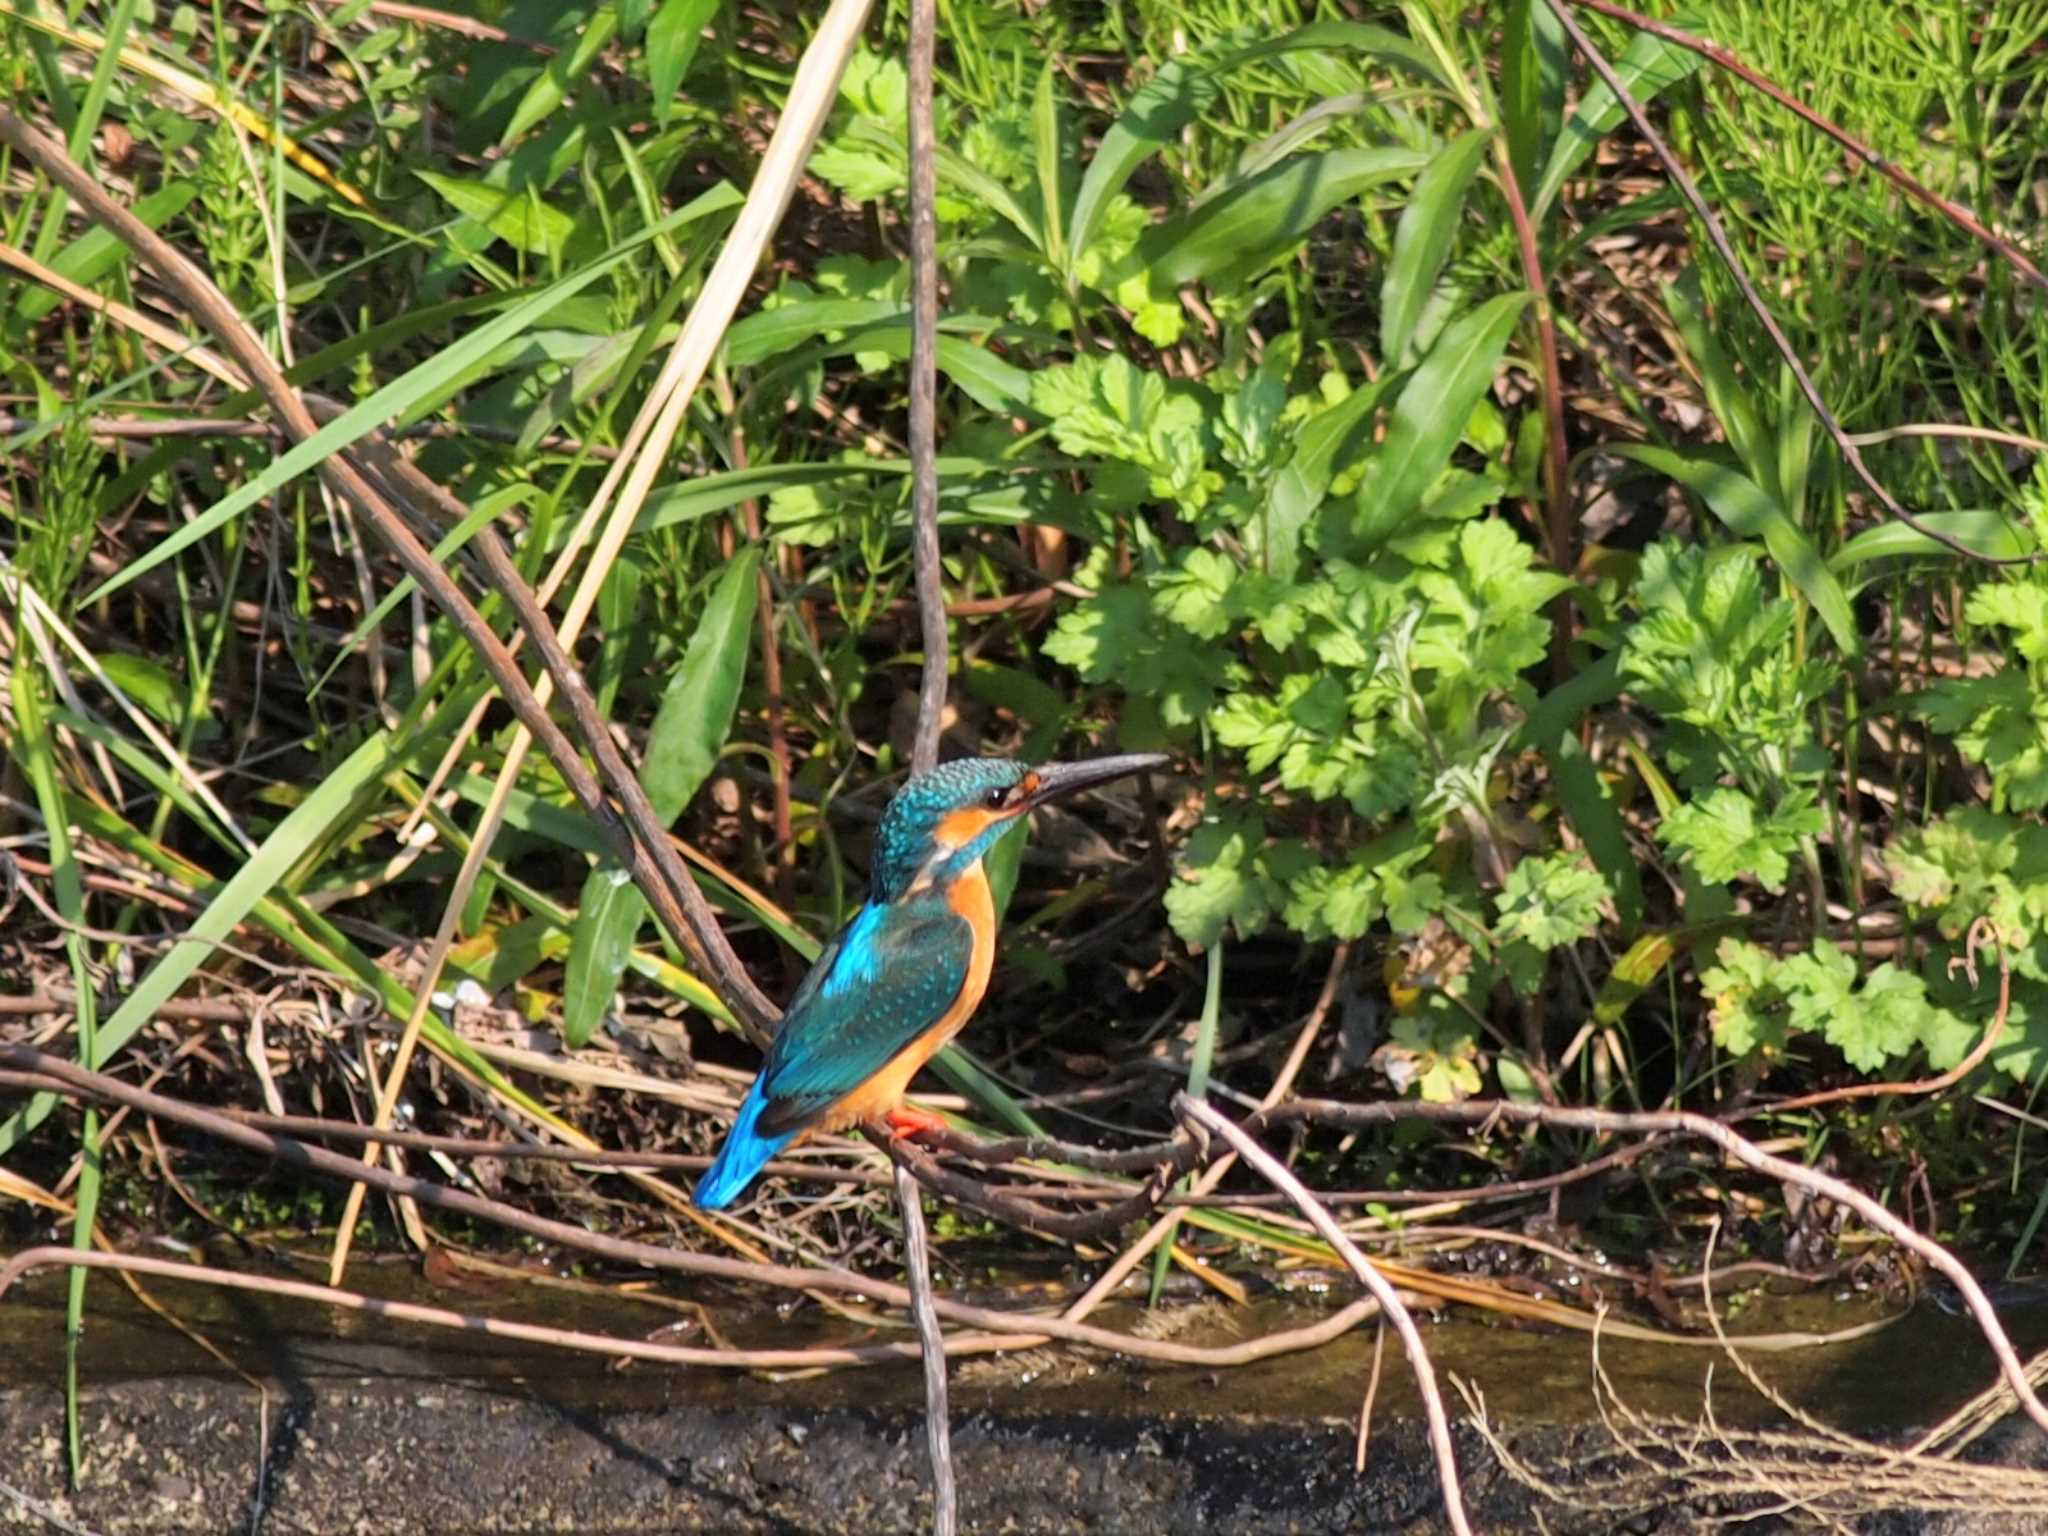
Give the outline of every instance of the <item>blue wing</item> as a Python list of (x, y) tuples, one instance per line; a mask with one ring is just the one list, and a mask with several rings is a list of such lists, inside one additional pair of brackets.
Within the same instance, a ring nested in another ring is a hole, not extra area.
[(762, 1070), (748, 1092), (730, 1135), (693, 1193), (699, 1207), (716, 1210), (738, 1197), (764, 1164), (839, 1100), (870, 1078), (941, 1019), (958, 997), (970, 966), (975, 935), (970, 924), (935, 893), (886, 906), (866, 905), (821, 955), (794, 996)]

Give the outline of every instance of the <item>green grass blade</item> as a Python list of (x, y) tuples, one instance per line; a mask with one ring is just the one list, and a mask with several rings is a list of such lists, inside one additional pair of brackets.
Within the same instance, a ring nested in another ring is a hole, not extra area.
[(81, 601), (80, 607), (95, 604), (224, 525), (228, 520), (379, 426), (434, 410), (460, 387), (468, 373), (502, 344), (524, 333), (566, 300), (619, 265), (637, 247), (652, 240), (657, 230), (673, 229), (730, 205), (737, 194), (723, 186), (699, 197), (655, 228), (644, 230), (588, 266), (541, 289), (366, 398), (301, 443), (294, 445), (264, 470), (104, 582)]
[[(86, 923), (85, 884), (74, 853), (41, 691), (41, 679), (17, 654), (10, 684), (18, 732), (14, 752), (33, 788), (46, 831), (55, 903), (68, 928), (63, 939), (77, 1005), (77, 1050), (80, 1063), (91, 1066), (96, 1058), (96, 991), (81, 932)], [(65, 1387), (66, 1443), (74, 1486), (83, 1473), (83, 1448), (78, 1409), (78, 1350), (82, 1336), (87, 1270), (74, 1267), (68, 1278), (66, 1309)], [(81, 1170), (75, 1205), (72, 1244), (78, 1251), (90, 1250), (102, 1184), (97, 1111), (88, 1105), (84, 1111), (81, 1139)], [(53, 1095), (37, 1096), (48, 1105), (54, 1103)]]
[(1511, 0), (1501, 48), (1501, 109), (1513, 171), (1526, 196), (1532, 191), (1561, 129), (1569, 79), (1570, 44), (1560, 24), (1544, 0)]
[[(2034, 551), (2034, 541), (2017, 516), (1994, 508), (1918, 513), (1918, 521), (1926, 527), (1955, 539), (1988, 559), (2021, 559)], [(1929, 557), (1954, 561), (1956, 552), (1904, 523), (1889, 520), (1850, 538), (1828, 561), (1831, 571), (1844, 576), (1862, 564), (1886, 558)]]
[[(219, 891), (195, 922), (140, 980), (98, 1032), (88, 1065), (97, 1070), (118, 1053), (214, 952), (214, 945), (226, 939), (257, 903), (270, 894), (305, 853), (327, 835), (335, 818), (351, 804), (358, 792), (398, 766), (405, 754), (390, 732), (378, 732), (329, 773), (278, 826)], [(0, 1125), (0, 1156), (11, 1150), (46, 1117), (55, 1100), (41, 1094)]]
[(1139, 165), (1178, 136), (1222, 95), (1221, 75), (1239, 65), (1293, 50), (1357, 51), (1426, 80), (1440, 83), (1436, 68), (1425, 52), (1398, 34), (1372, 24), (1321, 21), (1264, 43), (1231, 50), (1210, 61), (1194, 56), (1170, 59), (1130, 100), (1122, 114), (1103, 137), (1078, 189), (1068, 230), (1070, 258), (1076, 260), (1087, 251), (1110, 200), (1122, 190)]
[[(1605, 82), (1596, 79), (1588, 88), (1557, 141), (1529, 206), (1530, 218), (1540, 225), (1564, 184), (1592, 152), (1597, 143), (1622, 120), (1625, 110)], [(1616, 76), (1635, 101), (1645, 103), (1698, 70), (1703, 62), (1698, 56), (1646, 33), (1637, 33), (1614, 66)], [(1672, 24), (1698, 33), (1707, 30), (1697, 17), (1683, 10), (1667, 18)]]
[(1210, 278), (1223, 287), (1255, 270), (1307, 232), (1326, 213), (1370, 187), (1420, 171), (1430, 162), (1427, 153), (1402, 147), (1376, 147), (1299, 155), (1226, 188), (1148, 231), (1110, 279), (1111, 283), (1144, 271), (1157, 286), (1177, 287)]

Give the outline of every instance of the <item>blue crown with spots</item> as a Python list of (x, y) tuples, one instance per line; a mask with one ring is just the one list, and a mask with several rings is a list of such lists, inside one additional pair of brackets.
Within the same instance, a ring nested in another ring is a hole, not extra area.
[(992, 791), (1014, 787), (1029, 771), (1027, 765), (1009, 759), (977, 758), (952, 761), (910, 779), (891, 799), (881, 819), (876, 838), (871, 900), (892, 901), (905, 893), (932, 852), (937, 828), (947, 814), (983, 803)]

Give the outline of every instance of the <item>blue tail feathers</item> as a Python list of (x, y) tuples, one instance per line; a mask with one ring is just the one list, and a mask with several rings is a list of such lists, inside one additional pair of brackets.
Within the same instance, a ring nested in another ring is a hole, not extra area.
[(700, 1209), (721, 1210), (738, 1198), (753, 1181), (767, 1161), (794, 1140), (795, 1132), (763, 1137), (755, 1128), (766, 1103), (758, 1079), (746, 1096), (733, 1127), (715, 1159), (693, 1189), (693, 1200)]

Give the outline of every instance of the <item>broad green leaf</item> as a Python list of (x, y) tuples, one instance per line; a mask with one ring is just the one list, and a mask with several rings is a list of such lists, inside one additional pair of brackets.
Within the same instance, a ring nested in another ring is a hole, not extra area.
[(1488, 130), (1474, 128), (1444, 148), (1422, 172), (1401, 215), (1381, 290), (1381, 356), (1390, 366), (1401, 364), (1454, 242), (1463, 213), (1466, 193), (1492, 139)]
[(1533, 192), (1540, 169), (1546, 163), (1561, 127), (1569, 75), (1570, 45), (1564, 30), (1544, 0), (1511, 0), (1501, 48), (1501, 111), (1508, 138), (1511, 166), (1526, 199)]
[[(1994, 559), (2019, 559), (2034, 551), (2034, 542), (2017, 517), (2001, 511), (1975, 509), (1920, 513), (1916, 521), (1935, 532), (1954, 538), (1977, 554)], [(1829, 560), (1830, 569), (1845, 574), (1859, 565), (1883, 558), (1928, 556), (1953, 559), (1956, 552), (1909, 525), (1893, 520), (1868, 529), (1848, 540)]]
[(1731, 531), (1744, 538), (1760, 537), (1777, 565), (1811, 605), (1844, 653), (1852, 657), (1860, 653), (1860, 637), (1847, 594), (1816, 548), (1779, 505), (1754, 482), (1728, 464), (1648, 444), (1614, 444), (1612, 452), (1658, 470), (1695, 492)]
[(544, 202), (533, 189), (511, 190), (418, 169), (413, 174), (433, 188), (452, 208), (485, 226), (494, 235), (526, 253), (558, 258), (576, 227), (570, 216)]
[(1499, 295), (1446, 327), (1421, 364), (1413, 371), (1394, 405), (1384, 441), (1369, 460), (1357, 495), (1363, 521), (1375, 530), (1397, 529), (1423, 502), (1426, 493), (1447, 466), (1476, 405), (1489, 389), (1510, 335), (1530, 297), (1526, 292)]
[(1782, 889), (1790, 869), (1789, 857), (1800, 849), (1803, 839), (1819, 835), (1825, 821), (1809, 790), (1794, 790), (1766, 813), (1746, 791), (1722, 785), (1667, 814), (1656, 831), (1659, 839), (1688, 858), (1703, 880), (1720, 884), (1751, 875), (1772, 892)]
[[(807, 362), (818, 356), (859, 351), (905, 358), (910, 347), (909, 312), (903, 303), (892, 299), (836, 298), (806, 299), (749, 316), (730, 327), (725, 343), (725, 358), (730, 367), (756, 366), (789, 353), (791, 360)], [(983, 316), (955, 314), (941, 318), (938, 357), (939, 370), (985, 409), (1005, 414), (1029, 412), (1030, 374), (967, 337), (987, 334), (997, 323)], [(828, 333), (842, 333), (838, 341), (819, 341)]]
[(680, 815), (708, 776), (728, 736), (746, 668), (757, 597), (758, 546), (749, 546), (727, 567), (706, 604), (679, 668), (667, 687), (650, 730), (641, 775), (642, 784), (659, 819), (666, 825)]
[(261, 472), (125, 567), (81, 600), (80, 607), (97, 602), (216, 531), (231, 518), (374, 429), (396, 419), (409, 419), (438, 407), (460, 385), (471, 370), (501, 344), (529, 330), (565, 300), (606, 274), (662, 229), (672, 229), (732, 206), (740, 199), (730, 187), (722, 185), (692, 201), (660, 225), (642, 231), (590, 265), (534, 291), (517, 304), (360, 401), (308, 439), (294, 445)]
[(1428, 163), (1426, 154), (1403, 148), (1342, 149), (1296, 157), (1233, 185), (1148, 231), (1118, 269), (1118, 279), (1145, 274), (1156, 287), (1174, 288), (1216, 275), (1220, 284), (1230, 276), (1249, 276), (1282, 248), (1291, 244), (1330, 211), (1368, 188), (1416, 172)]
[(564, 976), (561, 1034), (564, 1044), (573, 1051), (586, 1046), (616, 995), (646, 911), (645, 899), (627, 871), (606, 859), (590, 871), (582, 890)]
[[(1624, 108), (1604, 82), (1596, 80), (1584, 94), (1553, 150), (1530, 205), (1530, 216), (1539, 226), (1562, 187), (1592, 151), (1596, 144), (1624, 118)], [(1616, 76), (1633, 99), (1643, 105), (1696, 71), (1703, 62), (1697, 55), (1646, 33), (1637, 33), (1614, 66)], [(1698, 33), (1708, 30), (1697, 18), (1683, 10), (1667, 18), (1673, 25)]]
[(648, 24), (646, 48), (649, 86), (658, 123), (666, 124), (674, 111), (678, 91), (700, 44), (702, 32), (719, 9), (720, 0), (663, 0)]

